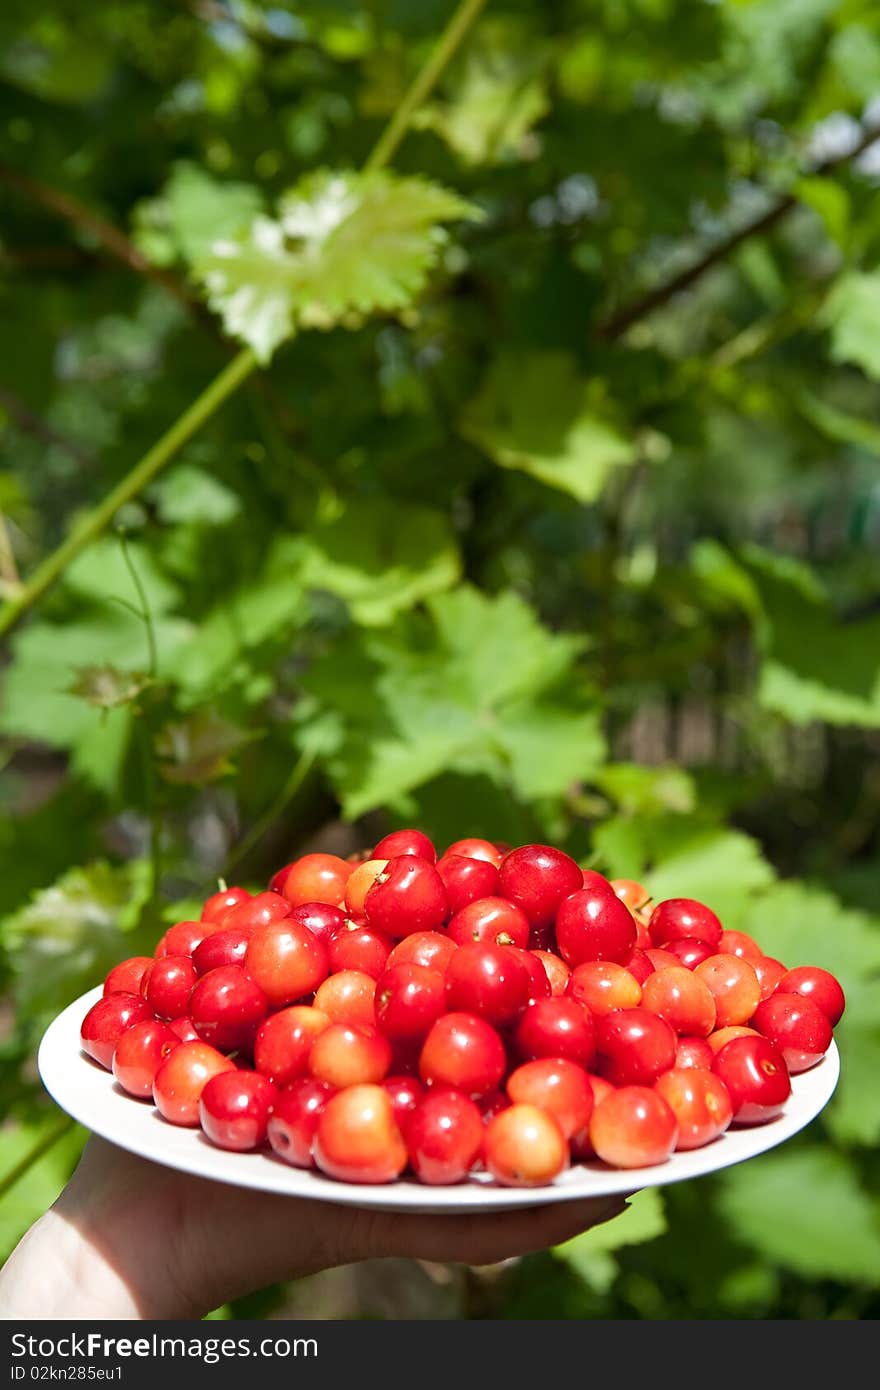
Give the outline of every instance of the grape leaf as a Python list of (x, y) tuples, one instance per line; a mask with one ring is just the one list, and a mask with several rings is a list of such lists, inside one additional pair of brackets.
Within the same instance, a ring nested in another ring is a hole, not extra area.
[(880, 271), (861, 272), (845, 271), (838, 279), (823, 305), (822, 319), (830, 331), (830, 356), (833, 361), (854, 364), (874, 379), (880, 379), (880, 276)]
[(617, 1265), (612, 1252), (629, 1245), (644, 1244), (664, 1234), (667, 1228), (662, 1195), (657, 1188), (647, 1188), (634, 1194), (629, 1200), (628, 1209), (619, 1216), (579, 1235), (552, 1250), (553, 1255), (573, 1268), (588, 1284), (599, 1292), (607, 1292), (617, 1275)]
[(163, 198), (169, 229), (180, 255), (191, 264), (210, 251), (211, 246), (219, 239), (232, 237), (249, 226), (262, 209), (263, 200), (258, 188), (245, 183), (218, 180), (196, 165), (181, 162), (175, 168), (164, 189)]
[(583, 504), (596, 500), (614, 469), (634, 464), (638, 455), (636, 445), (605, 420), (591, 401), (590, 387), (579, 375), (573, 358), (563, 353), (549, 352), (524, 356), (504, 353), (492, 367), (477, 397), (471, 402), (462, 421), (462, 432), (482, 448), (502, 467), (524, 471), (548, 485), (567, 493)]
[(329, 328), (353, 315), (398, 311), (408, 306), (423, 288), (445, 238), (441, 222), (476, 215), (476, 210), (457, 195), (425, 180), (395, 176), (387, 172), (364, 174), (323, 170), (307, 175), (281, 199), (277, 219), (256, 216), (245, 234), (215, 241), (194, 263), (194, 272), (205, 288), (210, 306), (222, 315), (227, 331), (248, 343), (261, 361), (267, 361), (276, 347), (299, 327)]

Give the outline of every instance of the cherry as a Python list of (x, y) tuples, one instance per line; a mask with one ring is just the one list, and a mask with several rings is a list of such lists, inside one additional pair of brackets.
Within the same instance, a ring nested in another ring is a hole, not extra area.
[(328, 951), (319, 939), (301, 923), (283, 919), (259, 926), (255, 929), (246, 953), (245, 964), (248, 972), (274, 1007), (294, 1002), (316, 990), (329, 973)]
[(321, 903), (337, 905), (343, 900), (346, 885), (354, 867), (336, 855), (320, 853), (310, 853), (295, 861), (289, 866), (281, 888), (284, 898), (294, 907), (308, 903)]
[(291, 910), (290, 904), (284, 896), (271, 891), (265, 891), (234, 907), (223, 917), (222, 926), (227, 929), (236, 928), (253, 932), (260, 928), (289, 917)]
[(495, 945), (489, 942), (477, 942), (460, 946), (447, 967), (445, 982), (446, 1006), (449, 1010), (475, 1014), (498, 1027), (512, 1023), (522, 1012), (529, 1000), (532, 984), (530, 973), (513, 948)]
[(367, 894), (364, 902), (364, 912), (370, 925), (392, 937), (399, 938), (417, 932), (434, 930), (443, 924), (449, 914), (443, 882), (434, 865), (414, 855), (404, 855), (389, 860), (386, 869), (377, 878)]
[(129, 1028), (119, 1037), (112, 1059), (113, 1075), (121, 1088), (130, 1094), (139, 1098), (151, 1098), (155, 1074), (164, 1059), (181, 1041), (166, 1023), (158, 1020), (145, 1019)]
[(376, 981), (364, 972), (349, 970), (329, 976), (320, 986), (315, 995), (314, 1004), (331, 1022), (373, 1026), (375, 1022), (374, 1000)]
[(210, 935), (215, 928), (209, 923), (203, 922), (182, 921), (175, 924), (166, 931), (157, 946), (155, 954), (157, 958), (172, 956), (191, 956), (199, 944)]
[(370, 1184), (392, 1182), (404, 1171), (408, 1157), (406, 1147), (395, 1119), (391, 1099), (382, 1087), (377, 1085), (355, 1085), (332, 1096), (326, 1103), (319, 1117), (313, 1145), (313, 1154), (319, 1168), (330, 1176), (342, 1181)]
[(152, 957), (139, 956), (129, 958), (112, 967), (105, 979), (103, 989), (104, 997), (116, 993), (140, 994), (144, 976), (154, 963)]
[(457, 1090), (429, 1091), (405, 1117), (402, 1127), (412, 1168), (421, 1182), (431, 1185), (449, 1185), (462, 1181), (473, 1166), (482, 1148), (484, 1133), (483, 1120), (479, 1109), (473, 1101)]
[(220, 1148), (241, 1152), (256, 1149), (266, 1141), (268, 1123), (276, 1098), (276, 1089), (266, 1077), (248, 1069), (217, 1074), (208, 1081), (201, 1092), (199, 1103), (199, 1116), (202, 1129), (210, 1141)]
[(486, 1129), (483, 1144), (483, 1160), (487, 1169), (498, 1182), (506, 1186), (528, 1187), (545, 1185), (553, 1181), (568, 1166), (569, 1158), (568, 1146), (556, 1121), (545, 1111), (531, 1104), (513, 1104), (492, 1119)]
[(169, 1021), (167, 1026), (171, 1029), (179, 1041), (186, 1042), (199, 1041), (199, 1036), (190, 1019), (187, 1015), (182, 1017)]
[(532, 1104), (552, 1115), (567, 1141), (588, 1126), (594, 1103), (592, 1087), (583, 1068), (572, 1062), (561, 1058), (541, 1058), (525, 1063), (512, 1072), (507, 1082), (507, 1093), (514, 1104)]
[(715, 1057), (713, 1070), (726, 1086), (732, 1102), (734, 1121), (747, 1124), (761, 1123), (771, 1120), (780, 1114), (791, 1092), (789, 1073), (782, 1055), (776, 1047), (762, 1036), (736, 1038), (726, 1044)]
[(504, 1091), (497, 1089), (477, 1099), (476, 1103), (480, 1112), (484, 1125), (488, 1124), (495, 1116), (510, 1107), (511, 1101)]
[(596, 1049), (598, 1056), (597, 1071), (617, 1086), (650, 1086), (662, 1072), (669, 1070), (675, 1062), (676, 1035), (666, 1020), (642, 1008), (615, 1011), (596, 1020)]
[(624, 967), (641, 985), (655, 969), (654, 965), (643, 948), (637, 947), (623, 963)]
[(374, 858), (358, 864), (353, 870), (347, 882), (345, 890), (345, 903), (347, 911), (352, 915), (358, 917), (363, 916), (366, 896), (378, 878), (387, 868), (389, 860), (385, 858)]
[(677, 1039), (674, 1064), (676, 1070), (696, 1068), (711, 1070), (715, 1054), (707, 1039), (701, 1037), (687, 1036), (682, 1036)]
[(645, 948), (644, 953), (653, 971), (673, 967), (681, 966), (681, 959), (670, 950), (663, 948), (649, 947)]
[(402, 1129), (407, 1118), (426, 1094), (425, 1087), (416, 1076), (405, 1074), (396, 1074), (388, 1077), (381, 1083), (391, 1100), (395, 1117)]
[(608, 961), (587, 961), (575, 967), (568, 981), (566, 993), (580, 1004), (586, 1006), (594, 1016), (600, 1016), (618, 1009), (627, 1009), (637, 1007), (642, 999), (642, 988), (628, 969), (621, 965)]
[(598, 1158), (615, 1167), (628, 1169), (661, 1164), (669, 1158), (677, 1143), (678, 1129), (674, 1113), (664, 1099), (653, 1090), (641, 1085), (625, 1085), (604, 1097), (595, 1108), (590, 1125), (590, 1139)]
[(202, 921), (210, 923), (218, 923), (222, 922), (227, 912), (250, 898), (251, 894), (243, 888), (239, 887), (221, 889), (208, 897), (205, 901), (201, 914)]
[(437, 863), (437, 871), (443, 882), (450, 912), (454, 914), (473, 902), (483, 898), (500, 895), (500, 876), (495, 865), (484, 859), (467, 858), (463, 856), (446, 854)]
[(755, 1029), (741, 1025), (732, 1025), (715, 1031), (709, 1035), (706, 1041), (714, 1057), (729, 1042), (738, 1037), (755, 1037), (760, 1036)]
[(235, 1064), (215, 1048), (204, 1042), (182, 1042), (169, 1053), (156, 1072), (153, 1083), (153, 1100), (161, 1115), (169, 1122), (180, 1126), (195, 1127), (199, 1122), (199, 1102), (203, 1088), (213, 1076), (236, 1070)]
[(529, 981), (527, 1003), (531, 1003), (540, 998), (549, 998), (553, 995), (548, 973), (538, 953), (534, 951), (515, 946), (506, 946), (501, 948), (510, 953), (522, 964), (527, 973)]
[(502, 851), (493, 843), (483, 839), (475, 838), (466, 838), (454, 842), (448, 846), (443, 857), (447, 858), (453, 856), (482, 860), (491, 864), (499, 869), (504, 856)]
[(270, 1010), (266, 995), (241, 965), (229, 965), (210, 970), (200, 978), (192, 991), (189, 1010), (194, 1027), (202, 1040), (226, 1052), (243, 1050), (248, 1051), (252, 1048), (256, 1031)]
[(689, 1067), (684, 1069), (674, 1068), (661, 1075), (655, 1083), (655, 1091), (665, 1101), (675, 1118), (678, 1128), (677, 1150), (682, 1151), (702, 1147), (719, 1137), (730, 1125), (733, 1113), (730, 1095), (723, 1081), (710, 1070)]
[(437, 859), (437, 851), (429, 837), (419, 830), (410, 828), (392, 832), (381, 839), (374, 848), (372, 858), (390, 859), (407, 855), (419, 857), (434, 865)]
[(552, 925), (561, 902), (583, 885), (582, 871), (571, 857), (547, 845), (530, 844), (515, 850), (505, 856), (500, 868), (501, 894), (519, 907), (532, 926), (540, 929)]
[(434, 1023), (421, 1050), (419, 1068), (422, 1080), (429, 1085), (449, 1086), (472, 1098), (484, 1096), (498, 1086), (504, 1074), (506, 1063), (505, 1049), (497, 1032), (484, 1020), (471, 1014), (455, 1012), (445, 1014)]
[[(597, 1156), (590, 1137), (588, 1123), (585, 1128), (573, 1135), (570, 1141), (570, 1150), (572, 1158), (581, 1161)], [(593, 1099), (593, 1111), (605, 1096), (614, 1092), (615, 1087), (604, 1078), (592, 1073), (585, 1073), (586, 1079), (590, 1087)]]
[(724, 930), (716, 946), (717, 953), (732, 954), (753, 962), (763, 958), (763, 953), (759, 945), (750, 935), (736, 930)]
[(196, 973), (201, 976), (212, 970), (222, 966), (242, 965), (252, 933), (247, 929), (223, 927), (203, 940), (194, 950), (192, 958)]
[(614, 879), (610, 881), (615, 894), (627, 907), (639, 925), (647, 927), (653, 906), (653, 901), (647, 889), (639, 882), (627, 879)]
[(328, 957), (331, 974), (348, 969), (361, 971), (377, 979), (384, 972), (393, 943), (391, 938), (360, 922), (349, 920), (331, 938), (328, 944)]
[(785, 965), (774, 957), (762, 957), (751, 962), (760, 986), (762, 1000), (768, 998), (781, 983), (788, 971)]
[(389, 1072), (392, 1056), (390, 1044), (376, 1029), (363, 1025), (333, 1023), (319, 1033), (313, 1043), (309, 1056), (309, 1070), (312, 1076), (337, 1088), (342, 1088), (381, 1082)]
[(330, 904), (307, 902), (294, 907), (285, 920), (299, 923), (304, 926), (326, 946), (334, 935), (346, 925), (347, 918), (344, 912), (339, 908)]
[(614, 892), (609, 882), (598, 873), (584, 872), (584, 886), (566, 898), (560, 905), (556, 922), (557, 941), (560, 954), (573, 967), (589, 960), (601, 959), (621, 963), (629, 960), (636, 945), (637, 931), (633, 917)]
[(799, 1073), (815, 1065), (827, 1051), (832, 1039), (832, 1027), (827, 1017), (812, 999), (798, 994), (782, 992), (778, 989), (773, 995), (759, 1004), (753, 1015), (752, 1026), (779, 1049), (791, 1074)]
[(304, 1077), (295, 1081), (277, 1094), (272, 1114), (268, 1120), (267, 1137), (274, 1152), (287, 1163), (302, 1168), (313, 1168), (312, 1147), (320, 1116), (327, 1102), (335, 1093), (333, 1086), (309, 1077)]
[(714, 997), (706, 983), (683, 965), (655, 971), (646, 981), (642, 989), (642, 1007), (665, 1019), (677, 1033), (706, 1037), (714, 1030), (716, 1019), (716, 1007)]
[(404, 963), (411, 963), (432, 968), (444, 973), (449, 962), (457, 948), (456, 944), (441, 932), (417, 932), (398, 942), (394, 947), (386, 963), (386, 969)]
[(672, 955), (676, 957), (680, 964), (691, 971), (704, 960), (714, 954), (714, 949), (707, 943), (694, 938), (683, 938), (668, 944), (665, 949)]
[(595, 1048), (593, 1022), (588, 1011), (571, 998), (538, 999), (528, 1006), (521, 1018), (515, 1034), (517, 1049), (524, 1060), (549, 1057), (567, 1059), (586, 1068), (593, 1059)]
[(654, 946), (663, 947), (672, 942), (683, 939), (700, 939), (717, 950), (723, 929), (721, 922), (711, 909), (696, 900), (687, 898), (672, 898), (661, 902), (654, 908), (649, 921), (649, 930)]
[(307, 1074), (309, 1057), (313, 1041), (329, 1026), (331, 1019), (320, 1008), (303, 1005), (294, 1005), (271, 1015), (262, 1022), (257, 1030), (253, 1044), (254, 1063), (257, 1070), (279, 1086), (286, 1085)]
[(155, 961), (151, 970), (145, 974), (141, 989), (157, 1016), (170, 1020), (176, 1018), (189, 1018), (191, 1014), (190, 1002), (193, 989), (201, 974), (191, 956), (169, 955)]
[(458, 946), (481, 942), (489, 942), (499, 945), (514, 945), (525, 949), (529, 939), (529, 924), (525, 914), (514, 904), (501, 897), (488, 897), (474, 901), (459, 911), (451, 918), (447, 929), (449, 938)]
[(432, 968), (404, 962), (385, 971), (377, 982), (374, 1005), (377, 1026), (384, 1036), (395, 1043), (420, 1043), (445, 1009), (444, 975)]
[(571, 972), (569, 966), (553, 951), (541, 949), (533, 949), (530, 953), (537, 958), (543, 967), (550, 985), (550, 992), (553, 997), (558, 997), (565, 994)]
[(99, 999), (88, 1011), (81, 1024), (80, 1037), (82, 1050), (106, 1069), (110, 1071), (115, 1048), (125, 1031), (139, 1022), (152, 1019), (152, 1009), (142, 997), (122, 992), (118, 992)]
[(728, 954), (715, 954), (696, 967), (693, 975), (705, 982), (715, 999), (717, 1027), (744, 1024), (751, 1018), (760, 1002), (760, 986), (752, 965), (740, 957)]
[[(811, 966), (801, 966), (787, 972), (776, 982), (779, 993), (795, 994), (809, 1000), (819, 1008), (834, 1028), (837, 1024), (845, 1011), (845, 998), (843, 990), (838, 981), (831, 973), (819, 967)], [(779, 965), (779, 961), (769, 963)]]

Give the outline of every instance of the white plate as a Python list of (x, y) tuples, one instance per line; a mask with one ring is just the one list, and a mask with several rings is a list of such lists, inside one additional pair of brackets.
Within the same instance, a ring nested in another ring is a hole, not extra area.
[(541, 1188), (522, 1189), (497, 1187), (487, 1175), (475, 1175), (463, 1184), (445, 1188), (427, 1187), (407, 1178), (386, 1186), (346, 1184), (284, 1164), (269, 1153), (235, 1153), (214, 1148), (198, 1130), (176, 1127), (164, 1121), (150, 1104), (129, 1097), (117, 1087), (111, 1075), (80, 1051), (79, 1028), (87, 1009), (102, 995), (100, 986), (71, 1004), (49, 1027), (39, 1048), (38, 1065), (45, 1086), (57, 1103), (86, 1128), (125, 1149), (158, 1163), (209, 1179), (282, 1194), (386, 1210), (418, 1210), (424, 1213), (449, 1213), (492, 1209), (497, 1210), (618, 1193), (680, 1181), (720, 1170), (776, 1147), (805, 1127), (824, 1108), (836, 1087), (840, 1061), (835, 1044), (815, 1068), (794, 1078), (792, 1094), (781, 1117), (765, 1125), (732, 1130), (702, 1149), (674, 1154), (667, 1163), (635, 1170), (612, 1170), (597, 1160), (573, 1166), (553, 1183)]

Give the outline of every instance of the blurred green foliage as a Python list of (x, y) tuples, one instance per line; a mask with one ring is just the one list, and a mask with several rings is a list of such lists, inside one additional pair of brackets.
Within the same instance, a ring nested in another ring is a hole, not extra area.
[[(0, 20), (0, 291), (4, 350), (0, 381), (0, 579), (7, 597), (226, 364), (233, 339), (251, 345), (266, 364), (66, 574), (10, 640), (2, 681), (0, 940), (0, 1174), (13, 1168), (55, 1123), (34, 1075), (33, 1050), (46, 1021), (119, 956), (149, 942), (225, 872), (255, 885), (306, 842), (372, 841), (384, 827), (415, 820), (440, 837), (552, 838), (609, 873), (643, 876), (655, 894), (697, 894), (780, 957), (830, 966), (848, 987), (841, 1090), (823, 1119), (784, 1150), (713, 1179), (640, 1195), (620, 1221), (470, 1288), (460, 1312), (489, 1317), (876, 1317), (880, 1261), (880, 936), (878, 851), (880, 686), (880, 145), (880, 13), (866, 0), (501, 0), (491, 4), (415, 119), (390, 173), (356, 174), (451, 13), (449, 0), (274, 0), (7, 2)], [(0, 1202), (0, 1242), (6, 1250), (63, 1183), (78, 1141), (66, 1136)], [(248, 1307), (261, 1315), (291, 1294), (280, 1289)]]

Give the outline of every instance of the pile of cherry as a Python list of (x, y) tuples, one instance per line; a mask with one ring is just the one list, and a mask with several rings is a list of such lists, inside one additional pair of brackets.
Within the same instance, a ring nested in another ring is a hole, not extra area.
[(731, 1125), (772, 1121), (791, 1094), (790, 1076), (820, 1061), (845, 1006), (835, 977), (818, 967), (787, 968), (744, 933), (725, 929), (710, 908), (690, 898), (652, 902), (642, 885), (584, 870), (559, 849), (533, 844), (513, 850), (479, 839), (458, 840), (438, 859), (433, 843), (416, 829), (386, 835), (367, 858), (308, 854), (279, 870), (264, 893), (224, 888), (206, 901), (199, 921), (180, 921), (165, 933), (152, 958), (134, 957), (113, 968), (81, 1027), (82, 1048), (132, 1096), (152, 1100), (167, 1122), (201, 1128), (214, 1145), (242, 1152), (269, 1144), (282, 1161), (354, 1183), (389, 1183), (409, 1169), (424, 1184), (455, 1184), (480, 1165), (502, 1185), (548, 1184), (574, 1160), (597, 1159), (620, 1169), (652, 1165), (715, 1140)]

